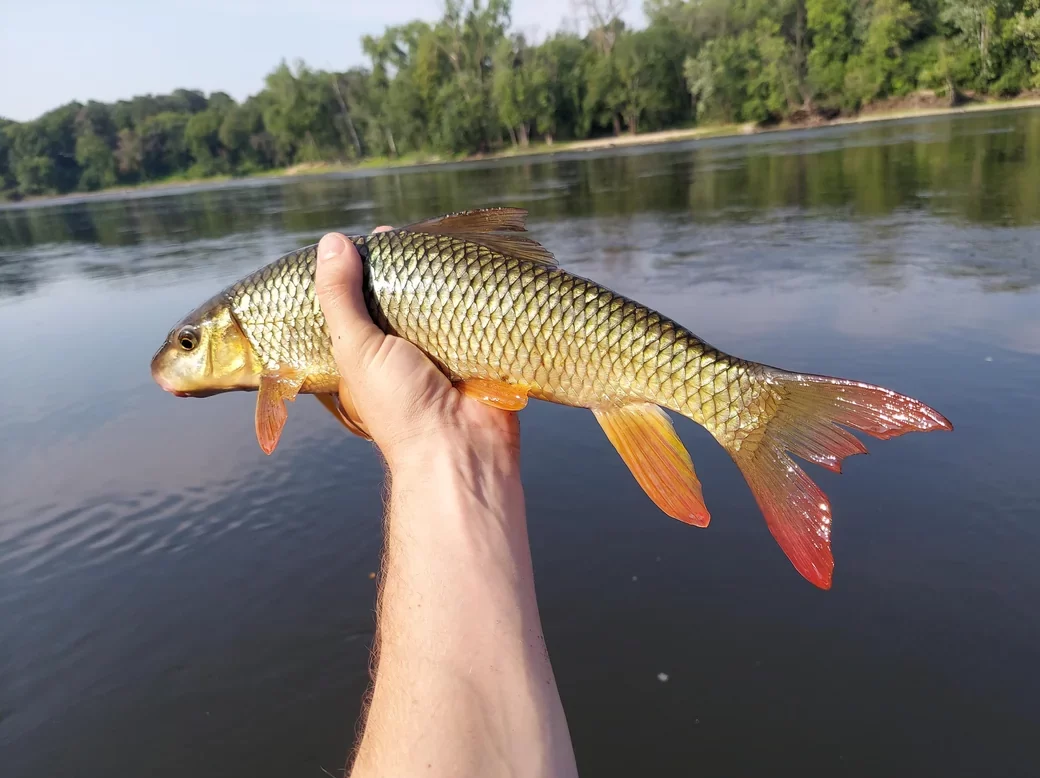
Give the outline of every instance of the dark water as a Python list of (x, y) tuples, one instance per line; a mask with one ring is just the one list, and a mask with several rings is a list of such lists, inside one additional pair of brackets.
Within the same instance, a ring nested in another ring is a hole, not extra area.
[(253, 437), (253, 394), (177, 401), (150, 382), (148, 359), (175, 320), (222, 285), (328, 229), (359, 230), (484, 204), (530, 207), (532, 229), (570, 268), (652, 305), (728, 352), (782, 366), (873, 381), (919, 397), (951, 417), (957, 432), (876, 442), (839, 477), (811, 468), (835, 506), (836, 579), (831, 593), (817, 591), (798, 576), (771, 538), (735, 466), (701, 428), (682, 422), (714, 520), (706, 531), (668, 520), (645, 498), (587, 412), (536, 403), (522, 414), (530, 525), (543, 621), (583, 774), (591, 776), (880, 775), (1037, 775), (1040, 683), (1040, 409), (1040, 112), (1013, 112), (404, 173), (271, 183), (0, 210), (0, 775), (319, 776), (343, 767), (366, 680), (380, 534), (380, 467), (369, 445), (347, 435), (313, 402), (297, 402), (276, 456), (263, 457)]

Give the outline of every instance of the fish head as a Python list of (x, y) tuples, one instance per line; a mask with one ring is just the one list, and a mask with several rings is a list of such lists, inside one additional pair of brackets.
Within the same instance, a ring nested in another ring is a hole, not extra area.
[(151, 372), (155, 381), (166, 391), (182, 397), (202, 397), (226, 391), (257, 389), (259, 382), (259, 363), (252, 345), (241, 329), (232, 312), (228, 300), (222, 295), (218, 295), (185, 317), (171, 330), (163, 344), (151, 360)]

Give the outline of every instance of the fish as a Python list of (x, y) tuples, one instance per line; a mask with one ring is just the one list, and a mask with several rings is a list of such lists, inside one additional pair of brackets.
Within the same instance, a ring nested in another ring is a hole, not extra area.
[[(663, 314), (560, 267), (553, 254), (529, 235), (523, 208), (489, 208), (447, 214), (388, 231), (349, 236), (364, 264), (363, 292), (368, 311), (382, 331), (409, 340), (427, 355), (462, 393), (490, 406), (517, 413), (532, 399), (590, 409), (639, 485), (662, 512), (691, 526), (706, 527), (711, 519), (691, 457), (675, 431), (669, 411), (701, 424), (725, 449), (746, 479), (771, 533), (799, 574), (821, 589), (832, 588), (833, 565), (831, 502), (791, 455), (839, 473), (844, 458), (868, 451), (851, 429), (883, 440), (908, 433), (954, 429), (944, 416), (924, 403), (886, 388), (852, 380), (785, 370), (725, 354)], [(300, 394), (313, 394), (350, 432), (369, 437), (348, 396), (340, 393), (340, 377), (315, 286), (316, 244), (282, 256), (215, 295), (177, 323), (151, 361), (152, 376), (163, 389), (178, 396), (199, 397), (230, 391), (258, 391), (254, 427), (264, 453), (274, 452), (288, 416), (286, 405)]]

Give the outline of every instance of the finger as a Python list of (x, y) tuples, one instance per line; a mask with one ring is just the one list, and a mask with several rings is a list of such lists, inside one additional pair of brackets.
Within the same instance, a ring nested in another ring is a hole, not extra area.
[(382, 232), (392, 231), (394, 227), (384, 225), (378, 227), (373, 230), (373, 234), (384, 233)]
[(318, 245), (315, 282), (318, 300), (327, 323), (332, 342), (334, 356), (342, 377), (351, 386), (362, 380), (369, 355), (376, 353), (385, 338), (384, 334), (373, 322), (367, 309), (362, 291), (363, 273), (362, 261), (354, 245), (339, 233), (329, 233), (322, 238)]

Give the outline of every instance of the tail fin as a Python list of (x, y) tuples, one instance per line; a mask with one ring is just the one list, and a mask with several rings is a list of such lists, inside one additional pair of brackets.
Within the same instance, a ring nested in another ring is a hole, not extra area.
[(842, 458), (868, 451), (858, 439), (838, 425), (843, 425), (885, 440), (912, 431), (953, 430), (949, 421), (936, 411), (918, 401), (877, 386), (830, 377), (790, 373), (766, 367), (758, 383), (759, 394), (753, 405), (758, 409), (758, 423), (726, 446), (743, 474), (765, 516), (770, 531), (797, 570), (818, 588), (830, 589), (834, 562), (830, 547), (831, 512), (827, 496), (789, 456), (788, 452), (840, 473)]

